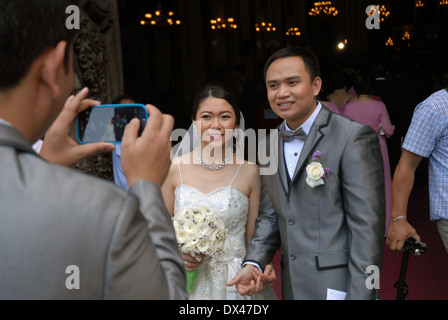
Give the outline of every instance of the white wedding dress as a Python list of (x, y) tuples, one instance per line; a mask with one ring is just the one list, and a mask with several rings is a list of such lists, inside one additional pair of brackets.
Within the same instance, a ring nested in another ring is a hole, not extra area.
[(241, 165), (230, 185), (215, 190), (209, 194), (205, 194), (193, 187), (183, 184), (181, 170), (179, 165), (179, 169), (181, 184), (175, 190), (175, 197), (174, 212), (175, 216), (182, 208), (195, 208), (203, 206), (208, 208), (215, 213), (224, 223), (226, 227), (226, 239), (224, 245), (223, 254), (211, 259), (207, 259), (200, 267), (196, 291), (190, 295), (190, 300), (276, 300), (277, 297), (272, 287), (265, 288), (262, 293), (255, 295), (251, 297), (239, 295), (235, 287), (227, 287), (226, 284), (231, 281), (234, 277), (241, 269), (241, 265), (246, 253), (246, 229), (249, 201), (248, 197), (243, 193), (232, 186), (241, 168)]

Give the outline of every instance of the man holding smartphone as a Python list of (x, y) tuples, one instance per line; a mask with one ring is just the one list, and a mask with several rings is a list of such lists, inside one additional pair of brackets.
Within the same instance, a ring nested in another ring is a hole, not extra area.
[[(166, 176), (170, 163), (170, 135), (174, 122), (171, 116), (164, 115), (155, 107), (148, 107), (150, 117), (143, 135), (138, 138), (139, 120), (133, 120), (126, 128), (123, 139), (122, 164), (131, 189), (128, 193), (111, 183), (76, 172), (69, 168), (84, 158), (102, 152), (112, 151), (114, 146), (104, 143), (92, 144), (81, 146), (69, 137), (70, 128), (78, 113), (100, 102), (87, 100), (88, 88), (67, 100), (73, 86), (73, 32), (65, 28), (66, 9), (74, 1), (56, 0), (0, 0), (0, 244), (0, 299), (30, 299), (34, 300), (75, 299), (183, 299), (187, 297), (185, 289), (185, 276), (169, 214), (163, 202), (160, 187)], [(31, 145), (46, 133), (40, 157), (33, 150)]]

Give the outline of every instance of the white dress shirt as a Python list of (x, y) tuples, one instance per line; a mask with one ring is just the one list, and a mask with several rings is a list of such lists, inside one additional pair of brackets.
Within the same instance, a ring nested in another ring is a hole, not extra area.
[[(305, 143), (305, 141), (298, 139), (294, 139), (289, 142), (284, 141), (284, 155), (285, 161), (290, 178), (292, 179), (294, 175), (301, 153)], [(312, 126), (320, 111), (322, 107), (321, 103), (319, 102), (317, 107), (313, 114), (308, 118), (302, 126), (296, 130), (297, 132), (301, 127), (308, 136)], [(295, 132), (290, 129), (285, 120), (285, 130)]]

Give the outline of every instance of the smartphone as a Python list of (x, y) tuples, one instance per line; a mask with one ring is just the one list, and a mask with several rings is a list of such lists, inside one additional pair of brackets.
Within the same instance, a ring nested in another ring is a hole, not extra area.
[(114, 144), (121, 144), (126, 125), (134, 118), (138, 118), (141, 124), (139, 132), (139, 136), (141, 135), (146, 125), (149, 116), (145, 106), (142, 104), (118, 104), (114, 105), (101, 105), (92, 107), (83, 112), (80, 113), (77, 118), (77, 137), (80, 144), (87, 144), (100, 142), (104, 142)]

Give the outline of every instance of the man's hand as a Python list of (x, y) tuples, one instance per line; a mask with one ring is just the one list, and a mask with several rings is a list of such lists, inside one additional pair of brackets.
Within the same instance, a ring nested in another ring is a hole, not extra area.
[[(391, 217), (394, 218), (406, 216), (409, 198), (414, 184), (415, 176), (416, 171), (423, 158), (420, 156), (403, 149), (401, 158), (395, 172), (392, 187), (392, 210)], [(389, 228), (386, 243), (392, 251), (402, 251), (404, 243), (407, 239), (412, 237), (419, 241), (420, 241), (420, 237), (406, 219), (402, 219), (395, 222), (392, 222)]]
[[(273, 286), (275, 282), (277, 279), (275, 270), (272, 263), (269, 263), (266, 267), (263, 274), (261, 276), (263, 283), (265, 287), (269, 286)], [(255, 269), (258, 274), (259, 272), (257, 268), (256, 267)]]
[(252, 265), (248, 264), (241, 271), (237, 273), (233, 280), (226, 285), (229, 286), (235, 286), (240, 295), (245, 296), (251, 296), (256, 293), (260, 293), (264, 288), (262, 278), (260, 273), (256, 267)]
[(115, 149), (114, 145), (106, 143), (97, 143), (85, 145), (79, 145), (70, 135), (72, 125), (79, 113), (93, 106), (101, 104), (100, 102), (92, 100), (85, 100), (89, 92), (88, 88), (85, 88), (75, 96), (71, 96), (67, 101), (61, 112), (47, 132), (45, 137), (40, 155), (43, 158), (52, 163), (62, 165), (69, 167), (74, 167), (80, 161), (86, 158), (102, 153), (110, 152)]
[(421, 240), (415, 229), (407, 222), (408, 221), (404, 219), (391, 223), (387, 236), (386, 243), (390, 249), (394, 251), (401, 252), (403, 248), (404, 244), (407, 239), (412, 237), (418, 241)]
[(171, 163), (170, 158), (170, 154), (172, 145), (170, 138), (174, 123), (174, 118), (169, 115), (162, 114), (159, 109), (153, 106), (147, 106), (150, 115), (144, 131), (140, 137), (138, 137), (138, 132), (140, 128), (140, 121), (134, 118), (126, 127), (122, 141), (122, 154), (121, 158), (123, 171), (128, 181), (129, 186), (140, 180), (145, 180), (150, 181), (161, 187), (167, 175)]

